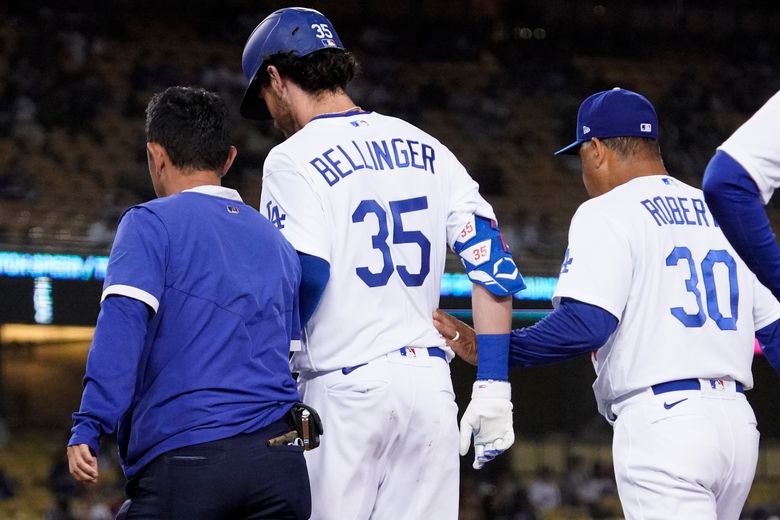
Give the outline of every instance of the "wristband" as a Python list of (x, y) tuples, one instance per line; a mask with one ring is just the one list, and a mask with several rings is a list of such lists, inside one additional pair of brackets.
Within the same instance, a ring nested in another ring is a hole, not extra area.
[(477, 376), (477, 380), (485, 380), (508, 381), (510, 334), (477, 334), (477, 341), (478, 361)]

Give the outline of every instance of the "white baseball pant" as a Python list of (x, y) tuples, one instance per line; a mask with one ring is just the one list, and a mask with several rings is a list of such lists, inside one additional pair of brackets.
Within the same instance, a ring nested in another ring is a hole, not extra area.
[(319, 374), (300, 374), (299, 388), (304, 402), (314, 407), (322, 417), (324, 433), (319, 448), (306, 453), (312, 492), (312, 520), (410, 520), (421, 519), (456, 520), (458, 515), (459, 469), (457, 412), (448, 363), (442, 358), (429, 356), (425, 348), (412, 351), (396, 351), (345, 373), (340, 370)]
[(662, 520), (674, 519), (697, 520), (735, 520), (739, 518), (754, 477), (758, 456), (759, 433), (756, 428), (756, 418), (743, 393), (738, 392), (733, 381), (704, 379), (700, 381), (701, 390), (684, 390), (655, 394), (651, 388), (611, 406), (617, 418), (614, 425), (613, 456), (619, 495), (627, 520)]

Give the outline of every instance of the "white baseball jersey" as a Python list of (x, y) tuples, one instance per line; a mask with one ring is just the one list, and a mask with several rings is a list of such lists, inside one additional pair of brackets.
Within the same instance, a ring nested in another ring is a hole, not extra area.
[(728, 138), (718, 149), (727, 153), (738, 162), (751, 176), (760, 190), (762, 198), (765, 204), (770, 200), (774, 191), (780, 184), (780, 146), (778, 146), (778, 136), (780, 136), (780, 92), (778, 92), (747, 121)]
[(670, 177), (657, 175), (637, 178), (581, 205), (571, 223), (568, 249), (554, 297), (554, 305), (564, 296), (604, 308), (619, 319), (618, 328), (605, 345), (595, 353), (594, 362), (597, 374), (594, 389), (601, 413), (605, 413), (605, 405), (618, 398), (655, 384), (689, 378), (732, 378), (750, 389), (753, 383), (751, 371), (755, 331), (780, 318), (780, 304), (758, 281), (730, 245), (709, 212), (701, 191)]
[(451, 245), (475, 214), (494, 220), (493, 208), (478, 194), (478, 187), (452, 153), (436, 139), (403, 120), (374, 113), (353, 112), (320, 116), (271, 151), (264, 164), (261, 209), (298, 251), (319, 257), (330, 263), (330, 278), (318, 306), (305, 328), (302, 351), (294, 354), (293, 367), (299, 371), (328, 371), (364, 363), (404, 346), (420, 347), (445, 346), (432, 324), (432, 313), (438, 304), (447, 245)]

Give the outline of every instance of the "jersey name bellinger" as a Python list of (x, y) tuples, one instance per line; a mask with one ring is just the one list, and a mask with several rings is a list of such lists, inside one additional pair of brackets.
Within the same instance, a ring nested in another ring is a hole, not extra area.
[(650, 198), (640, 201), (640, 202), (653, 218), (658, 226), (669, 225), (684, 225), (710, 227), (719, 227), (717, 223), (702, 199), (695, 198), (664, 196), (659, 195), (651, 199)]
[(342, 179), (360, 170), (373, 171), (391, 170), (403, 168), (414, 168), (435, 174), (435, 152), (433, 147), (419, 141), (397, 138), (387, 140), (369, 141), (352, 141), (348, 144), (335, 146), (326, 150), (309, 162), (321, 175), (328, 185), (332, 187)]

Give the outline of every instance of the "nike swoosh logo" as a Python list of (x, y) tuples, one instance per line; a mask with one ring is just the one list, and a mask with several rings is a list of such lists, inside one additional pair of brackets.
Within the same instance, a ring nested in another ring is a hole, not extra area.
[(672, 403), (668, 403), (664, 402), (664, 408), (668, 410), (681, 403), (682, 402), (687, 400), (689, 398), (684, 398)]

